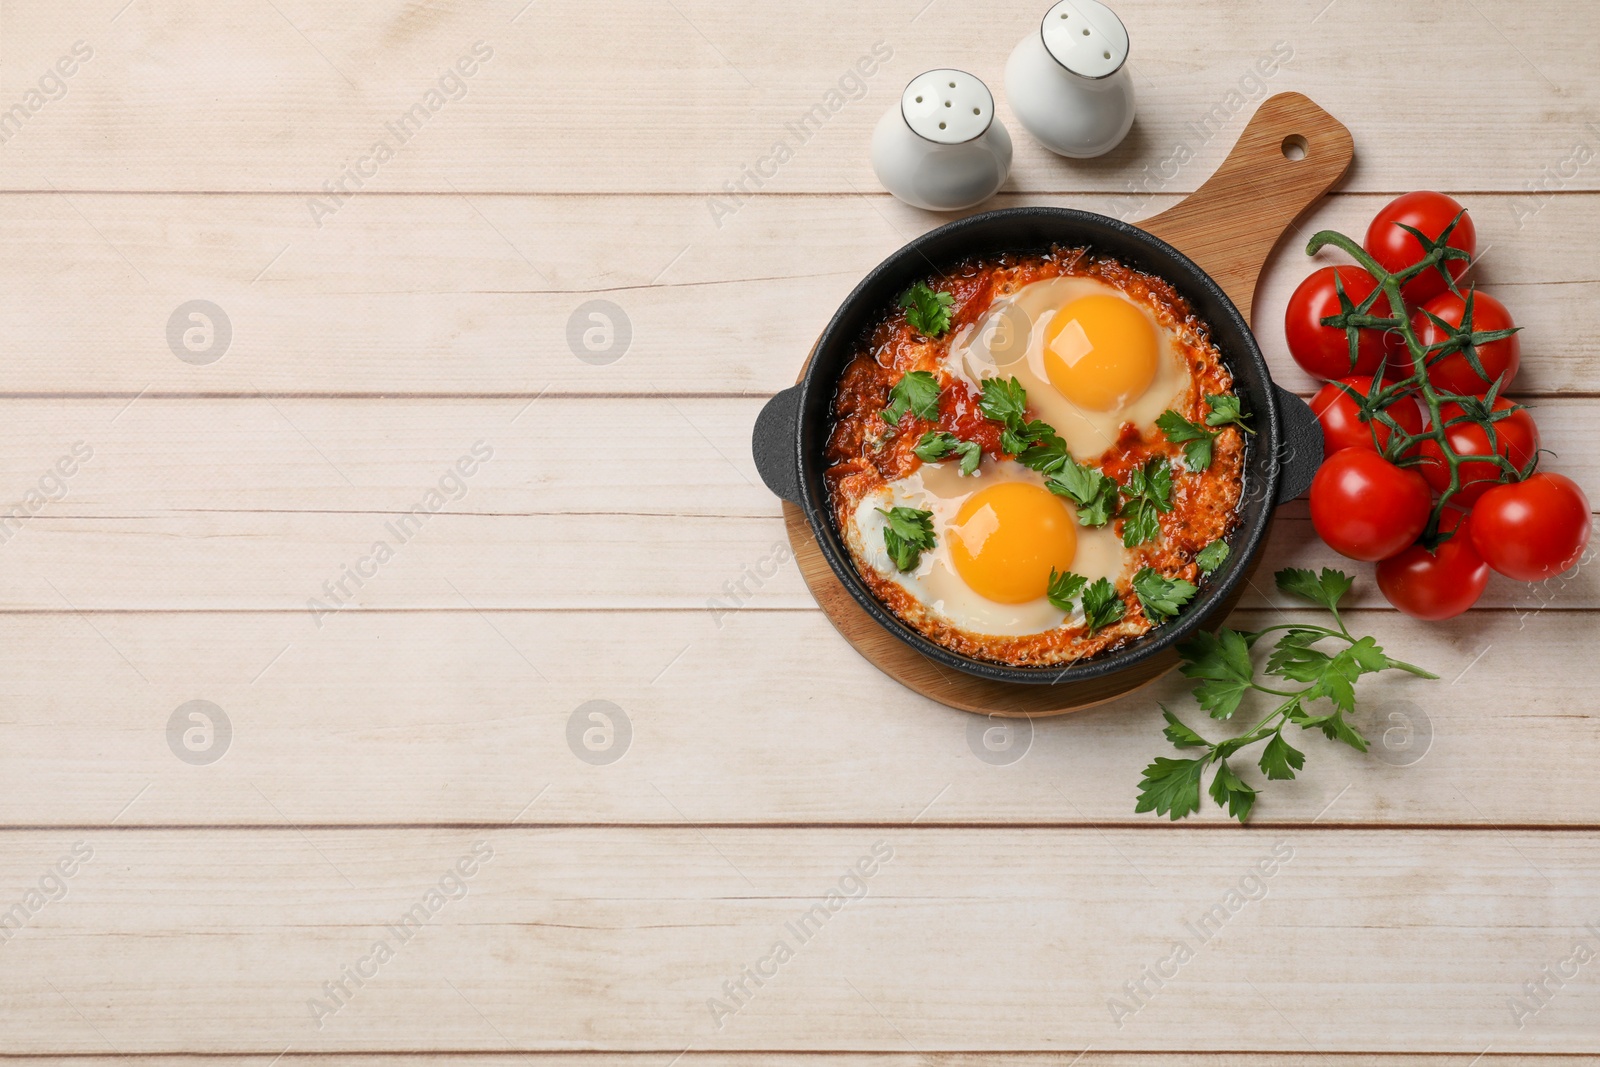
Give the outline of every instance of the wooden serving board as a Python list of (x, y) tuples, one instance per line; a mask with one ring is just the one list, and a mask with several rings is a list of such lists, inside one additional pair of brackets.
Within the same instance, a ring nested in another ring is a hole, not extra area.
[[(1187, 255), (1216, 281), (1250, 322), (1259, 275), (1270, 253), (1294, 221), (1341, 178), (1353, 160), (1353, 140), (1347, 128), (1301, 93), (1283, 93), (1263, 102), (1218, 170), (1188, 198), (1140, 225)], [(806, 583), (832, 624), (858, 652), (899, 683), (942, 704), (975, 713), (1008, 717), (1046, 717), (1080, 710), (1116, 699), (1159, 678), (1178, 664), (1177, 653), (1169, 650), (1108, 677), (1060, 685), (1035, 685), (995, 682), (958, 672), (928, 659), (887, 632), (856, 603), (829, 567), (799, 506), (782, 503), (789, 540)], [(1207, 621), (1207, 626), (1219, 626), (1250, 582), (1250, 575)]]

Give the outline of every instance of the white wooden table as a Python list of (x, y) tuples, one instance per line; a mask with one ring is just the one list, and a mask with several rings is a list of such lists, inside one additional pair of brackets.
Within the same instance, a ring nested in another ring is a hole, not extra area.
[[(480, 1064), (1314, 1064), (1522, 1062), (1522, 1053), (1600, 1053), (1600, 960), (1573, 961), (1576, 943), (1600, 954), (1600, 795), (1594, 570), (1536, 588), (1495, 579), (1480, 609), (1449, 625), (1417, 625), (1387, 610), (1363, 572), (1356, 618), (1390, 650), (1444, 677), (1370, 682), (1360, 723), (1392, 743), (1368, 758), (1313, 740), (1302, 780), (1267, 790), (1248, 830), (1208, 813), (1176, 826), (1132, 813), (1138, 771), (1162, 749), (1156, 700), (1184, 701), (1182, 680), (1033, 730), (1020, 760), (986, 763), (969, 739), (976, 720), (904, 692), (857, 657), (824, 621), (784, 553), (780, 513), (749, 459), (750, 425), (856, 279), (909, 237), (943, 221), (882, 195), (865, 160), (870, 127), (915, 72), (956, 64), (1000, 87), (1004, 61), (1044, 3), (416, 2), (13, 0), (0, 11), (0, 492), (21, 508), (1, 532), (0, 1053), (230, 1064), (388, 1062), (389, 1054)], [(1268, 92), (1302, 90), (1351, 127), (1359, 160), (1343, 187), (1302, 224), (1355, 232), (1396, 191), (1439, 187), (1466, 200), (1487, 251), (1477, 277), (1527, 326), (1518, 388), (1564, 470), (1599, 490), (1600, 14), (1581, 0), (1122, 1), (1142, 110), (1129, 141), (1104, 160), (1071, 164), (1039, 150), (1009, 116), (1018, 158), (1001, 204), (1054, 203), (1143, 218), (1200, 183)], [(1268, 269), (1256, 321), (1279, 379), (1306, 393), (1277, 326), (1304, 257), (1285, 246)], [(1301, 502), (1276, 522), (1265, 566), (1327, 564)], [(808, 938), (791, 925), (832, 890), (834, 907)], [(1284, 609), (1258, 592), (1240, 607), (1243, 626)], [(1251, 72), (1275, 48), (1292, 56), (1269, 78)], [(827, 115), (802, 141), (792, 126), (818, 104)], [(876, 47), (889, 55), (868, 78), (850, 73)], [(776, 169), (759, 162), (786, 138), (793, 157)]]

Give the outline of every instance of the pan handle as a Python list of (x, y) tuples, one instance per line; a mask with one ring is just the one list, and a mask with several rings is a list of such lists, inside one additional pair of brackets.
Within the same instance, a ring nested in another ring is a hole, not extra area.
[(1279, 93), (1263, 102), (1218, 170), (1190, 195), (1171, 208), (1138, 224), (1194, 260), (1227, 294), (1249, 324), (1252, 320), (1252, 305), (1260, 273), (1273, 247), (1301, 214), (1341, 178), (1353, 160), (1354, 148), (1350, 131), (1303, 94)]
[(758, 415), (753, 432), (752, 448), (755, 464), (764, 483), (780, 498), (795, 504), (801, 504), (801, 491), (798, 464), (798, 423), (801, 388), (798, 384), (777, 394), (769, 400)]
[(1279, 466), (1279, 480), (1276, 502), (1280, 505), (1299, 496), (1308, 490), (1324, 456), (1324, 442), (1320, 424), (1304, 400), (1274, 384), (1280, 420), (1283, 429), (1282, 440), (1275, 461)]

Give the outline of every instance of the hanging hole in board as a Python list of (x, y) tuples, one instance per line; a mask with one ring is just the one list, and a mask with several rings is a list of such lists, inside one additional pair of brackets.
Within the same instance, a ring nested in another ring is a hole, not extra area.
[(1306, 138), (1298, 134), (1291, 134), (1282, 140), (1281, 149), (1284, 158), (1292, 162), (1301, 161), (1307, 157), (1309, 147)]

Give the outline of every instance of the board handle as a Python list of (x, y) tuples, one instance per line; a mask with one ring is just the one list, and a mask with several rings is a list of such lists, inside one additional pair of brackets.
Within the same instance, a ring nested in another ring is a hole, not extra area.
[(1290, 92), (1272, 96), (1261, 105), (1218, 170), (1193, 193), (1173, 207), (1137, 225), (1173, 245), (1211, 276), (1229, 296), (1247, 322), (1251, 322), (1254, 296), (1261, 271), (1271, 251), (1295, 219), (1342, 177), (1354, 158), (1354, 144), (1348, 129), (1303, 94)]

